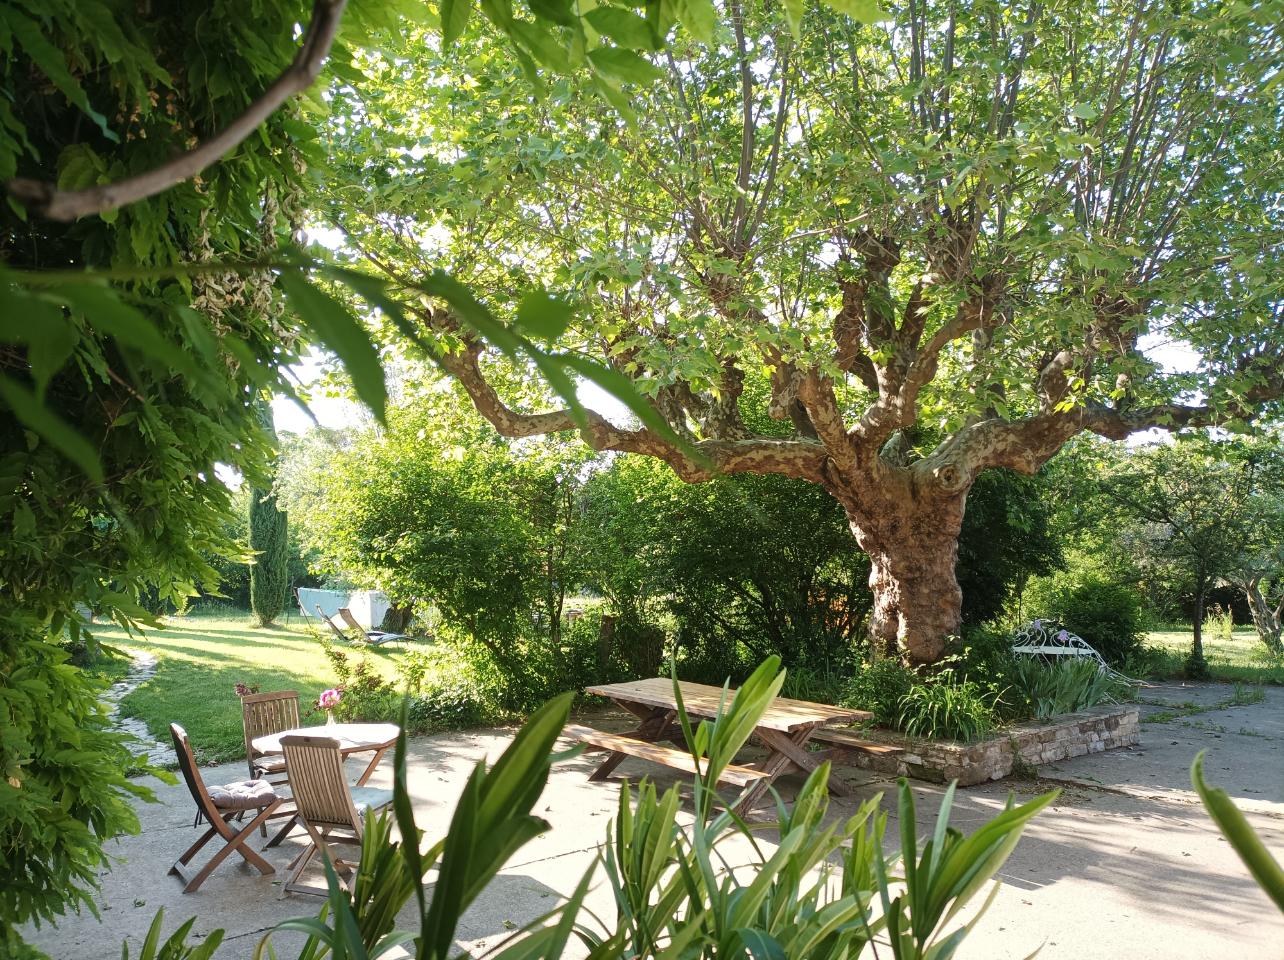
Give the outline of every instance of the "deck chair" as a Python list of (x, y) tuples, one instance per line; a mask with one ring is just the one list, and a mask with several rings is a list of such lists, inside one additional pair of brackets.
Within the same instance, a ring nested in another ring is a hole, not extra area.
[(367, 810), (378, 810), (392, 803), (393, 795), (391, 790), (363, 787), (349, 788), (338, 742), (332, 738), (311, 736), (286, 736), (281, 741), (284, 752), (298, 819), (309, 833), (309, 843), (289, 865), (291, 872), (281, 891), (281, 897), (297, 892), (325, 896), (328, 890), (299, 885), (298, 880), (319, 849), (341, 875), (356, 865), (337, 858), (331, 852), (331, 843), (360, 846), (363, 834), (363, 816)]
[(367, 630), (355, 619), (350, 609), (345, 607), (338, 610), (338, 614), (348, 628), (356, 632), (358, 636), (364, 637), (366, 642), (375, 645), (398, 640), (410, 640), (415, 638), (407, 635), (376, 630)]
[(315, 608), (320, 619), (326, 624), (339, 640), (346, 644), (353, 643), (352, 639), (323, 611), (319, 604)]
[[(181, 772), (201, 816), (210, 824), (209, 828), (172, 866), (168, 874), (179, 876), (185, 883), (183, 894), (195, 892), (224, 859), (234, 851), (265, 875), (272, 875), (275, 869), (246, 843), (255, 831), (277, 813), (284, 801), (265, 780), (251, 780), (208, 789), (198, 771), (186, 731), (177, 724), (171, 724), (170, 728)], [(226, 843), (202, 869), (189, 879), (183, 869), (214, 836), (220, 836)], [(255, 816), (247, 823), (234, 827), (232, 821), (241, 819), (249, 811), (255, 811)]]
[(285, 762), (283, 756), (257, 754), (252, 745), (253, 739), (300, 727), (298, 694), (294, 690), (249, 694), (241, 698), (244, 739), (250, 779), (266, 779), (275, 784), (284, 784), (288, 781), (285, 775)]

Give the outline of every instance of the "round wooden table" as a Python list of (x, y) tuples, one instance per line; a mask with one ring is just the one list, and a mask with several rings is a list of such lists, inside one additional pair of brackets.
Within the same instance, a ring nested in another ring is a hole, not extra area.
[[(286, 730), (252, 739), (251, 746), (259, 754), (282, 754), (281, 739), (288, 736), (328, 737), (338, 741), (341, 756), (373, 751), (374, 755), (356, 782), (356, 786), (363, 786), (373, 774), (386, 751), (394, 745), (401, 730), (396, 724), (378, 723), (332, 723)], [(292, 816), (278, 833), (267, 842), (266, 847), (275, 847), (286, 837), (298, 821), (296, 816)]]
[(338, 742), (340, 753), (345, 757), (355, 753), (373, 752), (374, 756), (356, 782), (357, 786), (364, 785), (372, 775), (385, 752), (394, 745), (401, 729), (395, 724), (381, 723), (334, 723), (286, 730), (256, 738), (252, 742), (253, 749), (260, 754), (282, 754), (281, 739), (287, 736), (330, 737)]

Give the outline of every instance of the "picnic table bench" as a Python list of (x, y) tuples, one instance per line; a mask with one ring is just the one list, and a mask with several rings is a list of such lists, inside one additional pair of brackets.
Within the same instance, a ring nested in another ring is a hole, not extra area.
[[(696, 764), (691, 754), (685, 750), (679, 750), (656, 743), (637, 739), (627, 735), (607, 733), (584, 725), (568, 724), (563, 728), (563, 735), (585, 744), (591, 749), (611, 751), (614, 755), (627, 755), (645, 759), (692, 774), (696, 773)], [(766, 772), (744, 766), (728, 765), (721, 774), (720, 781), (743, 787), (767, 776)], [(591, 779), (605, 779), (596, 770)]]
[[(840, 748), (853, 749), (864, 745), (878, 752), (883, 745), (866, 744), (853, 734), (820, 729), (829, 724), (849, 724), (873, 716), (867, 711), (778, 697), (758, 720), (752, 738), (770, 751), (766, 758), (756, 763), (729, 766), (721, 779), (744, 789), (731, 806), (747, 811), (779, 775), (792, 769), (809, 774), (834, 751), (812, 752), (808, 748), (813, 739), (828, 739)], [(588, 687), (584, 692), (608, 698), (640, 720), (638, 727), (625, 733), (611, 734), (576, 724), (564, 728), (565, 735), (609, 754), (590, 775), (590, 780), (604, 781), (626, 757), (634, 756), (690, 773), (696, 770), (677, 719), (677, 704), (672, 679), (651, 678), (637, 681)], [(682, 681), (678, 682), (685, 711), (693, 718), (713, 718), (729, 704), (735, 690), (725, 692), (719, 687)], [(829, 791), (841, 796), (851, 793), (841, 780), (830, 778)], [(676, 749), (662, 745), (667, 741), (676, 745)]]

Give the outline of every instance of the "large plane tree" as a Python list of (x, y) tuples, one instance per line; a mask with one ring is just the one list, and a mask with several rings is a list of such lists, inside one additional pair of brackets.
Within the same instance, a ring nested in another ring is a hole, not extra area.
[[(502, 434), (515, 437), (578, 429), (593, 448), (659, 457), (690, 482), (729, 472), (779, 473), (819, 483), (843, 505), (855, 537), (872, 560), (873, 639), (931, 663), (961, 624), (956, 541), (971, 484), (988, 468), (1032, 473), (1084, 430), (1118, 440), (1144, 428), (1191, 429), (1276, 414), (1284, 387), (1280, 257), (1283, 214), (1280, 4), (922, 1), (893, 6), (877, 25), (809, 7), (797, 34), (769, 3), (729, 0), (712, 46), (678, 42), (631, 72), (644, 81), (623, 117), (561, 80), (536, 100), (511, 57), (478, 28), (444, 56), (410, 31), (406, 58), (370, 60), (361, 96), (337, 97), (331, 218), (356, 253), (407, 289), (444, 267), (498, 304), (520, 302), (515, 323), (565, 357), (595, 357), (638, 384), (673, 432), (553, 407), (494, 385), (496, 353), (444, 303), (425, 298), (418, 316), (445, 349), (437, 358)], [(777, 432), (751, 431), (737, 404), (748, 379), (769, 379)], [(600, 29), (645, 48), (643, 22), (612, 15)], [(574, 303), (570, 326), (530, 288), (531, 278)], [(1164, 367), (1172, 344), (1198, 359), (1180, 373)]]

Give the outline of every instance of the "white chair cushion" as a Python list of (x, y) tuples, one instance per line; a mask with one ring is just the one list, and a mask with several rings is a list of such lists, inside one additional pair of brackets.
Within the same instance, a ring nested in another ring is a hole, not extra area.
[(393, 792), (388, 789), (364, 787), (352, 787), (351, 792), (354, 805), (358, 813), (363, 815), (367, 809), (373, 809), (377, 811), (382, 807), (391, 804), (393, 800)]
[(254, 766), (259, 770), (266, 772), (275, 772), (284, 771), (286, 764), (283, 756), (277, 755), (271, 755), (269, 756), (261, 756), (254, 759)]

